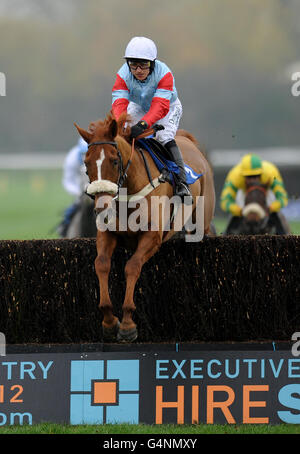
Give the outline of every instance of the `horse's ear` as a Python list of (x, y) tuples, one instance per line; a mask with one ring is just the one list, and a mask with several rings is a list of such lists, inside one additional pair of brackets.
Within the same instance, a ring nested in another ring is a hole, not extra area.
[(74, 124), (74, 125), (76, 128), (81, 137), (88, 143), (90, 143), (92, 135), (87, 131), (81, 128), (75, 123)]
[(114, 119), (113, 118), (109, 126), (108, 132), (111, 138), (114, 139), (118, 133), (118, 124), (116, 120)]

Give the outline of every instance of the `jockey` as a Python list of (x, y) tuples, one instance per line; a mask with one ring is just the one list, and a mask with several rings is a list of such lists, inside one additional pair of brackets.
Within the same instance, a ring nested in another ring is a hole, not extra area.
[(83, 186), (83, 169), (85, 169), (84, 163), (83, 161), (84, 155), (87, 151), (87, 144), (81, 136), (76, 145), (70, 149), (64, 161), (63, 174), (62, 184), (66, 191), (71, 195), (76, 197), (80, 197), (84, 189)]
[(62, 183), (65, 190), (75, 198), (74, 202), (65, 210), (63, 220), (57, 228), (57, 232), (62, 238), (66, 235), (70, 222), (80, 205), (80, 198), (85, 188), (85, 184), (89, 181), (85, 176), (85, 168), (83, 160), (85, 154), (87, 150), (87, 143), (80, 137), (76, 145), (69, 150), (64, 162)]
[[(237, 165), (232, 168), (227, 175), (223, 189), (221, 193), (220, 203), (221, 209), (227, 213), (231, 213), (237, 224), (242, 215), (242, 212), (246, 187), (246, 183), (251, 179), (267, 186), (268, 190), (267, 197), (267, 201), (270, 214), (276, 224), (282, 223), (278, 214), (282, 208), (288, 204), (288, 195), (283, 182), (280, 172), (274, 164), (270, 162), (261, 160), (261, 158), (255, 154), (246, 154)], [(281, 225), (280, 229), (285, 230)]]
[(133, 37), (127, 46), (124, 57), (126, 61), (118, 71), (112, 91), (112, 110), (117, 120), (123, 112), (127, 112), (131, 118), (131, 138), (135, 138), (153, 125), (158, 124), (164, 126), (163, 130), (157, 132), (156, 139), (163, 144), (172, 156), (179, 169), (179, 182), (175, 193), (181, 197), (187, 196), (192, 197), (186, 181), (186, 176), (183, 159), (175, 140), (176, 133), (182, 113), (182, 106), (178, 97), (173, 74), (166, 64), (157, 59), (157, 49), (155, 43), (150, 39), (143, 37)]

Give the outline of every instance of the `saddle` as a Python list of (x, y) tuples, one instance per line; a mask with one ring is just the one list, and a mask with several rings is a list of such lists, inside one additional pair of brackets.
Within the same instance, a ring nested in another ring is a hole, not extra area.
[[(148, 177), (151, 184), (152, 184), (152, 177), (144, 155), (144, 149), (148, 152), (152, 158), (158, 169), (161, 173), (160, 182), (168, 182), (175, 188), (178, 182), (178, 177), (179, 169), (177, 165), (172, 159), (167, 149), (159, 142), (155, 138), (151, 137), (149, 138), (137, 139), (137, 149), (141, 154), (143, 158)], [(204, 174), (197, 174), (189, 165), (185, 164), (186, 177), (186, 181), (188, 185), (192, 184)]]

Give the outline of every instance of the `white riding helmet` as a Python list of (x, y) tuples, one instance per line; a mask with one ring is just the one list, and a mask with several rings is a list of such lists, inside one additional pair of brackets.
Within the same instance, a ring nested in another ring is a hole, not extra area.
[(155, 43), (151, 39), (144, 37), (135, 37), (131, 39), (126, 48), (124, 58), (128, 59), (132, 58), (133, 59), (137, 59), (148, 60), (153, 62), (157, 57), (157, 49)]

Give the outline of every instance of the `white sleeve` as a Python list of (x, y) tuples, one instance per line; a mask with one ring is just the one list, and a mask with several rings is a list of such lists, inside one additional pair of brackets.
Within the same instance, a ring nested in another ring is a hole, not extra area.
[(82, 191), (80, 183), (80, 170), (81, 164), (79, 158), (80, 149), (76, 146), (71, 149), (67, 155), (64, 163), (62, 184), (66, 191), (72, 195), (77, 196), (81, 195)]

